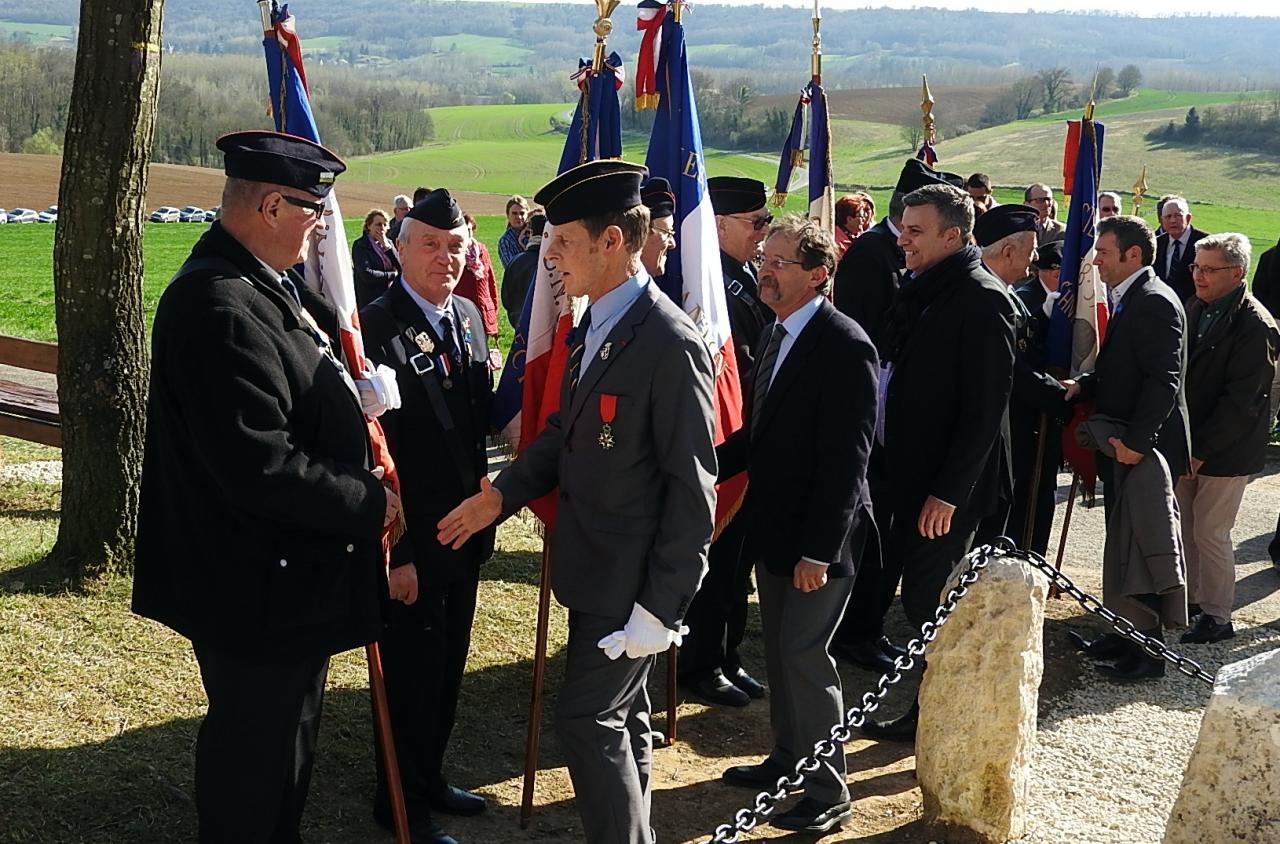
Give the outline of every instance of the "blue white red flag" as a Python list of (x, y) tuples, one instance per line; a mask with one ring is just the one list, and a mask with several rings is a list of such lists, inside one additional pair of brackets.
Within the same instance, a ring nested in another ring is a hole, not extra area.
[(804, 131), (805, 111), (810, 101), (807, 85), (801, 94), (793, 115), (793, 119), (781, 153), (778, 174), (771, 202), (777, 207), (785, 207), (787, 197), (789, 193), (794, 170), (803, 167), (805, 163), (804, 146), (805, 142)]
[(831, 132), (826, 92), (820, 83), (814, 81), (809, 84), (810, 116), (809, 217), (820, 222), (828, 232), (834, 232), (834, 195), (831, 159)]
[[(565, 291), (561, 277), (541, 259), (552, 241), (554, 226), (548, 223), (544, 230), (537, 275), (526, 296), (510, 353), (496, 390), (492, 418), (495, 427), (520, 451), (533, 442), (545, 427), (547, 418), (559, 409), (560, 388), (570, 352), (565, 340), (575, 322), (575, 307)], [(581, 93), (562, 155), (558, 173), (595, 159), (620, 157), (622, 146), (618, 90), (623, 83), (623, 65), (616, 52), (608, 56), (601, 71), (593, 73), (589, 61), (581, 62), (576, 78)], [(558, 498), (554, 491), (528, 506), (550, 528), (554, 523)]]
[(935, 145), (926, 140), (922, 145), (915, 157), (929, 166), (934, 167), (938, 161)]
[[(662, 290), (688, 314), (705, 338), (716, 365), (715, 395), (716, 411), (715, 435), (717, 444), (742, 425), (742, 396), (730, 326), (714, 213), (707, 187), (700, 125), (688, 66), (684, 26), (674, 15), (666, 15), (662, 25), (660, 52), (656, 61), (657, 108), (646, 161), (651, 177), (664, 177), (671, 183), (676, 202), (677, 247), (668, 255), (665, 276), (658, 280)], [(747, 479), (743, 474), (720, 485), (717, 503), (717, 529), (722, 528), (739, 504)]]

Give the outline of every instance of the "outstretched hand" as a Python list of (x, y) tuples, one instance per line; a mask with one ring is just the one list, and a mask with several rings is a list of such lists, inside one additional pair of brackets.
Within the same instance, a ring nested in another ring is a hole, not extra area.
[(488, 478), (482, 478), (480, 482), (480, 492), (466, 499), (437, 523), (438, 539), (441, 544), (450, 546), (455, 550), (459, 549), (471, 536), (493, 523), (501, 513), (503, 499), (501, 492), (494, 488)]

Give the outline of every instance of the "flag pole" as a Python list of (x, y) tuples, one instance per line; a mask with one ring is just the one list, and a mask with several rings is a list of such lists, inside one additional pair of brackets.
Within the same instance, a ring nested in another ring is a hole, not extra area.
[(1144, 162), (1139, 179), (1133, 186), (1133, 216), (1141, 216), (1141, 203), (1148, 189), (1147, 178), (1147, 166)]
[(813, 84), (822, 85), (822, 49), (821, 26), (820, 0), (814, 0), (814, 8), (812, 20), (813, 33), (811, 63), (811, 75)]

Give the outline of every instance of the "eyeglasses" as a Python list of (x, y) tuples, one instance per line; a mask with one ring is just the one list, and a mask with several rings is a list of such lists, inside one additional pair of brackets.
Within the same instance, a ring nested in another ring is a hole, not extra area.
[(1210, 274), (1229, 269), (1234, 269), (1234, 266), (1223, 266), (1215, 267), (1197, 264), (1190, 264), (1190, 269), (1193, 274), (1203, 273), (1204, 274)]
[(1053, 201), (1053, 199), (1050, 195), (1046, 197), (1033, 197), (1027, 200), (1030, 203), (1049, 203)]
[(770, 213), (763, 217), (755, 218), (743, 215), (735, 214), (731, 214), (727, 216), (750, 223), (756, 231), (763, 230), (773, 222), (774, 218)]
[(776, 258), (765, 258), (762, 262), (762, 267), (771, 269), (775, 271), (781, 271), (786, 265), (792, 265), (803, 266), (804, 261), (798, 260), (792, 260), (774, 257)]
[(281, 194), (283, 200), (290, 204), (308, 211), (317, 219), (321, 217), (324, 211), (325, 205), (324, 201), (313, 202), (287, 195)]
[(655, 234), (659, 235), (664, 241), (675, 244), (676, 239), (674, 230), (663, 229), (652, 226), (651, 231)]

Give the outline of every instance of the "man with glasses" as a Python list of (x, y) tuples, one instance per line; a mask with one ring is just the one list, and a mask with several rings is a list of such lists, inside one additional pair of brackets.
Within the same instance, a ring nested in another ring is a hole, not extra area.
[(1197, 242), (1195, 263), (1191, 266), (1196, 295), (1187, 302), (1188, 352), (1186, 394), (1191, 434), (1190, 470), (1177, 480), (1176, 486), (1187, 565), (1188, 600), (1202, 611), (1182, 638), (1183, 643), (1210, 643), (1235, 636), (1231, 618), (1235, 592), (1235, 560), (1231, 532), (1250, 476), (1264, 469), (1272, 418), (1270, 399), (1276, 372), (1278, 334), (1272, 318), (1247, 289), (1246, 278), (1251, 255), (1250, 241), (1241, 233), (1208, 235)]
[(161, 298), (154, 322), (148, 421), (142, 476), (133, 609), (190, 638), (210, 705), (195, 744), (195, 798), (201, 842), (296, 841), (312, 770), (329, 656), (371, 642), (379, 635), (384, 578), (381, 533), (400, 519), (399, 498), (370, 470), (372, 459), (362, 400), (341, 359), (335, 310), (290, 268), (305, 259), (326, 196), (346, 165), (329, 150), (297, 137), (254, 130), (220, 137), (226, 172), (221, 218), (210, 226)]
[(1038, 183), (1029, 186), (1024, 192), (1024, 203), (1036, 209), (1038, 216), (1038, 226), (1037, 245), (1064, 240), (1066, 225), (1056, 219), (1057, 207), (1052, 188), (1046, 184)]
[(676, 244), (676, 236), (674, 226), (675, 198), (669, 181), (661, 177), (653, 177), (643, 183), (641, 189), (641, 199), (650, 212), (650, 230), (641, 254), (641, 262), (647, 272), (655, 279), (661, 277), (665, 272), (667, 256)]
[(1116, 216), (1122, 213), (1122, 201), (1119, 193), (1107, 191), (1099, 194), (1098, 203), (1098, 215), (1099, 219), (1105, 219)]
[[(740, 708), (765, 695), (765, 687), (742, 667), (738, 648), (745, 634), (751, 572), (749, 563), (740, 557), (745, 519), (735, 517), (711, 546), (708, 557), (708, 573), (688, 612), (690, 633), (685, 639), (678, 662), (681, 685), (703, 701)], [(766, 208), (765, 185), (757, 179), (722, 176), (708, 179), (708, 188), (716, 220), (731, 329), (744, 403), (748, 401), (762, 331), (773, 319), (773, 312), (761, 302), (757, 284), (756, 262), (772, 218)]]

